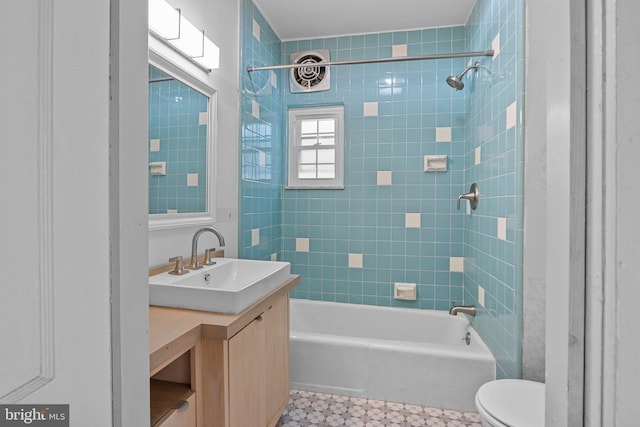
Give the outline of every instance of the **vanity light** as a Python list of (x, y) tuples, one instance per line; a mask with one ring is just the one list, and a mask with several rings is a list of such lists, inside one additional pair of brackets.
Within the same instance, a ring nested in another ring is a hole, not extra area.
[(180, 24), (181, 16), (180, 9), (176, 9), (163, 0), (149, 0), (148, 21), (149, 30), (156, 34), (160, 38), (167, 40), (176, 39), (180, 37)]
[(196, 27), (181, 14), (180, 17), (180, 34), (178, 38), (174, 39), (168, 39), (167, 41), (184, 54), (189, 57), (202, 56), (204, 45), (204, 33), (196, 28)]
[(215, 69), (219, 68), (219, 49), (212, 41), (205, 37), (203, 37), (204, 43), (202, 56), (194, 56), (192, 59), (203, 66), (208, 69)]
[(219, 67), (219, 48), (210, 40), (204, 35), (204, 31), (198, 29), (182, 15), (180, 9), (176, 9), (164, 0), (149, 0), (149, 30), (151, 34), (200, 67), (208, 71)]

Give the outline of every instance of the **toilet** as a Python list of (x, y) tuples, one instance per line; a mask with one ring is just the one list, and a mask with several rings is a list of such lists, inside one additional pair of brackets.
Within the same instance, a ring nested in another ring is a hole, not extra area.
[(543, 427), (545, 419), (544, 401), (545, 397), (545, 384), (538, 382), (516, 379), (503, 379), (489, 382), (484, 384), (478, 389), (475, 399), (475, 406), (479, 413), (483, 427)]

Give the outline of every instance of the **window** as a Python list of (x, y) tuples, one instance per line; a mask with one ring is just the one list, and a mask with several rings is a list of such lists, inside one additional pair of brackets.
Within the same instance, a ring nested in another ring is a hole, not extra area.
[(289, 161), (288, 188), (322, 188), (343, 189), (344, 143), (344, 106), (339, 106), (325, 107), (299, 108), (289, 109)]

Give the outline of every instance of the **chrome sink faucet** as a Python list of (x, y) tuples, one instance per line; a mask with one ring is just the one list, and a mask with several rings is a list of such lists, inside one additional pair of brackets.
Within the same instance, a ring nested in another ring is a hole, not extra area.
[(198, 262), (197, 257), (197, 248), (198, 240), (201, 235), (206, 232), (210, 232), (214, 234), (217, 238), (219, 242), (220, 246), (225, 246), (225, 240), (223, 236), (219, 230), (214, 227), (203, 227), (195, 232), (192, 239), (192, 250), (190, 266), (185, 267), (192, 270), (196, 270), (201, 268), (204, 266)]
[(463, 313), (471, 316), (475, 316), (476, 314), (476, 307), (473, 305), (469, 305), (463, 306), (457, 305), (456, 306), (454, 301), (452, 301), (451, 307), (449, 310), (449, 314), (455, 316), (459, 313)]

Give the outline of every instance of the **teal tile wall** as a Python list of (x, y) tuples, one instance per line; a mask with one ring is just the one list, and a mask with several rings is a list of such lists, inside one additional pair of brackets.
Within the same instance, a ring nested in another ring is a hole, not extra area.
[[(448, 309), (451, 300), (461, 301), (463, 296), (463, 273), (450, 270), (451, 257), (463, 257), (463, 214), (456, 211), (456, 198), (464, 186), (465, 124), (465, 93), (452, 90), (445, 82), (447, 76), (464, 69), (465, 59), (431, 60), (332, 67), (331, 89), (323, 92), (293, 94), (284, 88), (284, 108), (305, 106), (343, 104), (345, 109), (345, 190), (283, 190), (283, 259), (291, 262), (293, 271), (302, 275), (302, 282), (292, 293), (293, 297), (366, 304), (434, 309)], [(284, 42), (281, 61), (288, 64), (290, 53), (310, 49), (329, 48), (332, 61), (392, 57), (393, 45), (405, 45), (409, 56), (464, 51), (466, 31), (464, 27), (443, 28)], [(424, 156), (432, 154), (448, 155), (448, 172), (424, 173)], [(393, 300), (393, 282), (413, 283), (417, 284), (417, 301)], [(447, 128), (452, 134), (449, 142), (436, 142), (437, 128)], [(378, 116), (364, 116), (364, 102), (377, 102)], [(391, 171), (391, 185), (377, 185), (378, 171)], [(296, 251), (296, 239), (309, 239), (309, 252)], [(362, 268), (349, 266), (349, 254), (362, 255)], [(406, 227), (406, 213), (419, 216), (417, 227)]]
[(478, 183), (481, 199), (477, 209), (464, 218), (464, 251), (465, 261), (464, 294), (465, 302), (478, 305), (478, 286), (484, 288), (484, 307), (472, 322), (497, 359), (497, 377), (502, 378), (521, 378), (522, 340), (522, 300), (523, 226), (524, 208), (523, 199), (524, 144), (523, 131), (524, 78), (524, 5), (522, 0), (478, 0), (466, 27), (467, 50), (482, 50), (490, 48), (495, 37), (500, 34), (500, 53), (494, 58), (482, 58), (481, 67), (467, 87), (467, 124), (465, 150), (466, 188), (473, 182)]
[[(166, 176), (149, 175), (149, 214), (166, 214), (168, 209), (176, 210), (181, 213), (206, 211), (206, 201), (207, 169), (206, 165), (207, 149), (207, 125), (199, 125), (199, 113), (208, 111), (208, 98), (180, 81), (172, 80), (149, 83), (149, 139), (160, 139), (160, 151), (149, 151), (149, 162), (166, 162)], [(149, 79), (171, 77), (156, 68), (149, 66)], [(198, 186), (187, 186), (187, 174), (198, 174)]]
[[(268, 71), (247, 73), (247, 66), (279, 64), (281, 55), (281, 43), (265, 19), (250, 0), (242, 0), (241, 5), (242, 9), (240, 82), (242, 90), (241, 96), (240, 129), (241, 144), (240, 163), (240, 232), (239, 257), (244, 258), (270, 260), (272, 256), (279, 257), (282, 245), (282, 193), (283, 150), (282, 121), (281, 80), (279, 75)], [(259, 39), (253, 34), (254, 20), (259, 27)], [(259, 237), (257, 243), (252, 237), (252, 230), (257, 230)]]
[[(273, 254), (292, 263), (292, 270), (302, 275), (302, 282), (292, 293), (293, 297), (378, 305), (447, 309), (451, 300), (478, 305), (478, 286), (485, 288), (485, 307), (472, 322), (498, 359), (498, 377), (521, 377), (523, 192), (524, 0), (478, 0), (466, 26), (286, 42), (281, 43), (250, 0), (242, 1), (241, 125), (242, 149), (240, 257), (268, 260)], [(344, 104), (346, 127), (345, 190), (284, 190), (287, 107)], [(245, 72), (246, 66), (288, 63), (291, 52), (319, 48), (330, 49), (333, 60), (390, 57), (393, 44), (407, 44), (407, 54), (411, 55), (490, 49), (496, 35), (500, 33), (500, 54), (493, 58), (473, 58), (481, 63), (480, 71), (467, 74), (464, 91), (455, 92), (444, 83), (447, 76), (463, 70), (469, 59), (422, 61), (333, 67), (330, 91), (304, 94), (289, 94), (287, 72)], [(470, 214), (455, 209), (457, 195), (467, 191), (472, 181), (480, 185), (481, 201), (478, 209)], [(393, 282), (410, 282), (418, 284), (418, 301), (403, 302), (392, 299)], [(447, 173), (423, 173), (423, 155), (448, 154)], [(451, 127), (451, 142), (436, 142), (436, 129)], [(364, 116), (364, 102), (378, 102), (378, 116)], [(392, 185), (377, 185), (378, 171), (391, 171)], [(406, 228), (406, 213), (418, 213), (420, 226)], [(362, 254), (362, 268), (349, 267), (349, 254)], [(251, 229), (259, 229), (260, 243), (252, 247)], [(308, 251), (295, 250), (297, 238), (308, 242)], [(260, 42), (253, 35), (253, 20), (261, 27)], [(464, 271), (450, 271), (464, 259)], [(257, 102), (260, 114), (254, 115)], [(507, 121), (516, 123), (507, 129)]]

